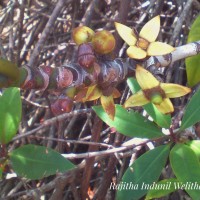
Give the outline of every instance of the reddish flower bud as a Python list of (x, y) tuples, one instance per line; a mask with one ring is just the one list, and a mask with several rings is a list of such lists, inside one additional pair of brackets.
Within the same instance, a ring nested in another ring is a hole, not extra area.
[(100, 31), (96, 33), (95, 34), (92, 39), (92, 44), (95, 51), (96, 52), (100, 54), (106, 54), (112, 52), (115, 47), (116, 42), (114, 36), (110, 32), (106, 30), (101, 30), (103, 31)]
[(61, 114), (70, 112), (71, 111), (73, 106), (73, 102), (70, 98), (66, 97), (63, 97), (57, 100), (51, 105), (51, 109), (54, 115), (56, 115), (56, 116)]
[(87, 43), (86, 43), (79, 45), (78, 52), (78, 63), (83, 67), (87, 68), (92, 67), (96, 59), (94, 53), (93, 49), (91, 45)]

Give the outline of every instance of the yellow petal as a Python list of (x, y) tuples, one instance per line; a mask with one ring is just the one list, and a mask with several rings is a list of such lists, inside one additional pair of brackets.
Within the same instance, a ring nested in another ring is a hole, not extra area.
[(164, 91), (166, 95), (167, 98), (174, 98), (183, 96), (189, 93), (190, 91), (191, 93), (191, 89), (187, 87), (185, 87), (181, 85), (169, 83), (161, 83), (160, 86)]
[(74, 100), (77, 102), (85, 102), (85, 97), (87, 93), (88, 88), (86, 86), (85, 88), (81, 88), (80, 92), (79, 90), (78, 93), (75, 95)]
[(146, 104), (150, 102), (149, 101), (144, 95), (142, 90), (139, 91), (131, 96), (129, 99), (127, 99), (124, 105), (125, 108), (130, 107), (141, 106)]
[(174, 108), (169, 98), (165, 98), (160, 105), (153, 104), (157, 107), (158, 110), (164, 114), (172, 113), (174, 110)]
[(135, 46), (130, 46), (127, 50), (127, 54), (130, 58), (137, 59), (144, 59), (147, 55), (147, 53), (142, 49)]
[(87, 93), (85, 99), (84, 97), (84, 101), (92, 101), (98, 99), (102, 94), (102, 92), (98, 89), (99, 88), (95, 85), (88, 87)]
[(150, 43), (147, 50), (147, 54), (150, 56), (164, 55), (170, 53), (175, 50), (175, 48), (165, 43), (159, 42), (153, 42), (151, 43)]
[(144, 25), (139, 34), (139, 36), (145, 39), (150, 42), (154, 42), (156, 39), (159, 33), (160, 29), (160, 16), (157, 16), (153, 18)]
[(119, 98), (121, 95), (119, 91), (115, 88), (114, 89), (112, 94), (113, 98)]
[(137, 81), (142, 89), (142, 90), (149, 89), (156, 87), (159, 85), (159, 81), (148, 71), (146, 70), (142, 67), (138, 65), (136, 69), (136, 77)]
[(120, 23), (116, 22), (115, 23), (115, 27), (118, 33), (123, 40), (130, 46), (135, 45), (137, 40), (137, 38), (133, 30), (130, 28)]
[(102, 95), (100, 99), (101, 99), (101, 103), (104, 110), (112, 120), (114, 120), (115, 114), (115, 108), (114, 101), (112, 96), (104, 96)]

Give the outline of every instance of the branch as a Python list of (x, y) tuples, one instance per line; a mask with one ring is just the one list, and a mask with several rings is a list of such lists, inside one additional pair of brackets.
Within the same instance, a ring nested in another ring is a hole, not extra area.
[(34, 49), (34, 51), (33, 51), (28, 64), (31, 68), (33, 68), (35, 67), (32, 65), (36, 65), (37, 58), (40, 53), (45, 42), (47, 38), (54, 26), (54, 22), (55, 22), (65, 3), (65, 0), (59, 0), (56, 5), (51, 16), (48, 21), (44, 30), (41, 35), (41, 36)]
[(165, 67), (176, 61), (187, 58), (188, 57), (196, 55), (199, 53), (200, 53), (200, 41), (196, 41), (196, 42), (191, 43), (178, 47), (176, 47), (176, 50), (171, 53), (164, 56), (153, 56), (149, 58), (145, 64), (145, 65), (147, 68), (151, 66), (161, 67)]
[[(91, 84), (101, 84), (108, 85), (108, 83), (115, 87), (118, 83), (122, 81), (128, 76), (132, 75), (133, 72), (137, 63), (138, 62), (128, 58), (123, 60), (123, 59), (116, 58), (115, 60), (101, 60), (97, 61), (98, 70), (98, 74), (90, 73), (83, 69), (79, 64), (75, 63), (66, 63), (61, 66), (56, 68), (52, 68), (47, 66), (42, 66), (36, 69), (29, 68), (28, 66), (21, 67), (19, 70), (19, 80), (13, 83), (13, 66), (11, 70), (5, 70), (4, 66), (0, 64), (0, 87), (7, 87), (16, 86), (25, 89), (50, 90), (61, 90), (73, 87), (77, 88), (81, 86), (87, 86)], [(153, 56), (143, 63), (144, 67), (148, 68), (151, 67), (165, 67), (176, 61), (192, 56), (197, 55), (200, 51), (200, 41), (190, 43), (176, 48), (175, 52), (162, 56)], [(16, 75), (16, 69), (15, 72)]]

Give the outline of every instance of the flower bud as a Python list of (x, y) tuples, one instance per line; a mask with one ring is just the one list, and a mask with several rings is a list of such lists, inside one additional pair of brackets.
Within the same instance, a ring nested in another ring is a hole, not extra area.
[(96, 52), (100, 54), (106, 54), (112, 52), (115, 47), (115, 43), (116, 43), (114, 36), (110, 32), (106, 30), (101, 30), (103, 31), (96, 32), (92, 39), (92, 44), (95, 51)]
[(94, 53), (93, 49), (91, 45), (87, 43), (86, 43), (79, 45), (78, 50), (78, 63), (83, 67), (88, 68), (92, 67), (96, 59)]
[(86, 26), (82, 26), (75, 28), (72, 33), (72, 37), (75, 43), (78, 45), (89, 42), (91, 41), (94, 34), (94, 31), (88, 27)]
[(61, 97), (63, 98), (58, 99), (51, 105), (51, 109), (54, 115), (56, 116), (64, 113), (68, 113), (71, 112), (71, 111), (73, 107), (73, 102), (70, 98), (66, 97)]

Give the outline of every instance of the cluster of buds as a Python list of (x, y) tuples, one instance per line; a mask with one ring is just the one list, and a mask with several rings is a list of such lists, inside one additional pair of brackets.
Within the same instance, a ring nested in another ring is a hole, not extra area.
[(113, 35), (109, 31), (105, 30), (100, 31), (95, 33), (93, 30), (88, 27), (84, 26), (79, 26), (81, 27), (78, 27), (73, 30), (72, 37), (74, 41), (78, 45), (78, 63), (83, 67), (87, 69), (87, 68), (91, 68), (93, 67), (95, 62), (96, 62), (96, 53), (99, 54), (107, 54), (112, 52), (115, 47), (115, 39)]
[(115, 111), (115, 107), (113, 98), (119, 97), (120, 93), (114, 88), (111, 88), (110, 93), (105, 95), (105, 90), (101, 85), (98, 80), (98, 75), (100, 72), (100, 67), (97, 62), (96, 55), (101, 55), (110, 54), (114, 50), (116, 42), (114, 36), (109, 31), (105, 30), (99, 31), (95, 33), (93, 30), (88, 27), (84, 26), (80, 26), (73, 30), (72, 37), (74, 41), (78, 45), (78, 62), (85, 70), (91, 74), (95, 80), (95, 82), (88, 86), (77, 90), (78, 91), (74, 98), (78, 102), (92, 101), (95, 100), (100, 99), (102, 105), (104, 109), (111, 119), (114, 119)]
[[(169, 98), (176, 98), (185, 95), (191, 91), (191, 89), (177, 84), (160, 83), (152, 74), (141, 66), (137, 66), (136, 71), (136, 78), (141, 88), (141, 90), (134, 94), (125, 102), (124, 107), (142, 106), (150, 102), (154, 104), (161, 113), (165, 114), (172, 113), (174, 110), (173, 106)], [(137, 59), (144, 59), (150, 56), (155, 56), (168, 54), (175, 50), (175, 48), (165, 43), (155, 41), (160, 31), (160, 17), (156, 16), (144, 25), (139, 34), (137, 31), (115, 21), (115, 26), (118, 33), (121, 37), (129, 46), (127, 50), (127, 54), (130, 58)], [(85, 26), (81, 26), (74, 29), (72, 35), (73, 40), (78, 45), (78, 64), (89, 72), (99, 72), (100, 70), (97, 66), (101, 67), (97, 64), (96, 55), (100, 54), (101, 55), (111, 53), (115, 47), (115, 38), (109, 31), (103, 30), (95, 33), (93, 30)], [(115, 112), (114, 98), (118, 98), (120, 95), (119, 91), (114, 87), (107, 93), (105, 89), (99, 81), (80, 88), (76, 88), (78, 92), (77, 91), (71, 98), (78, 102), (93, 101), (99, 98), (105, 111), (112, 120), (114, 120)], [(52, 108), (56, 114), (66, 111), (66, 106), (71, 109), (72, 105), (67, 98), (59, 101), (59, 107), (57, 102)], [(109, 88), (111, 81), (107, 81), (104, 85)], [(114, 77), (113, 73), (109, 73)]]

